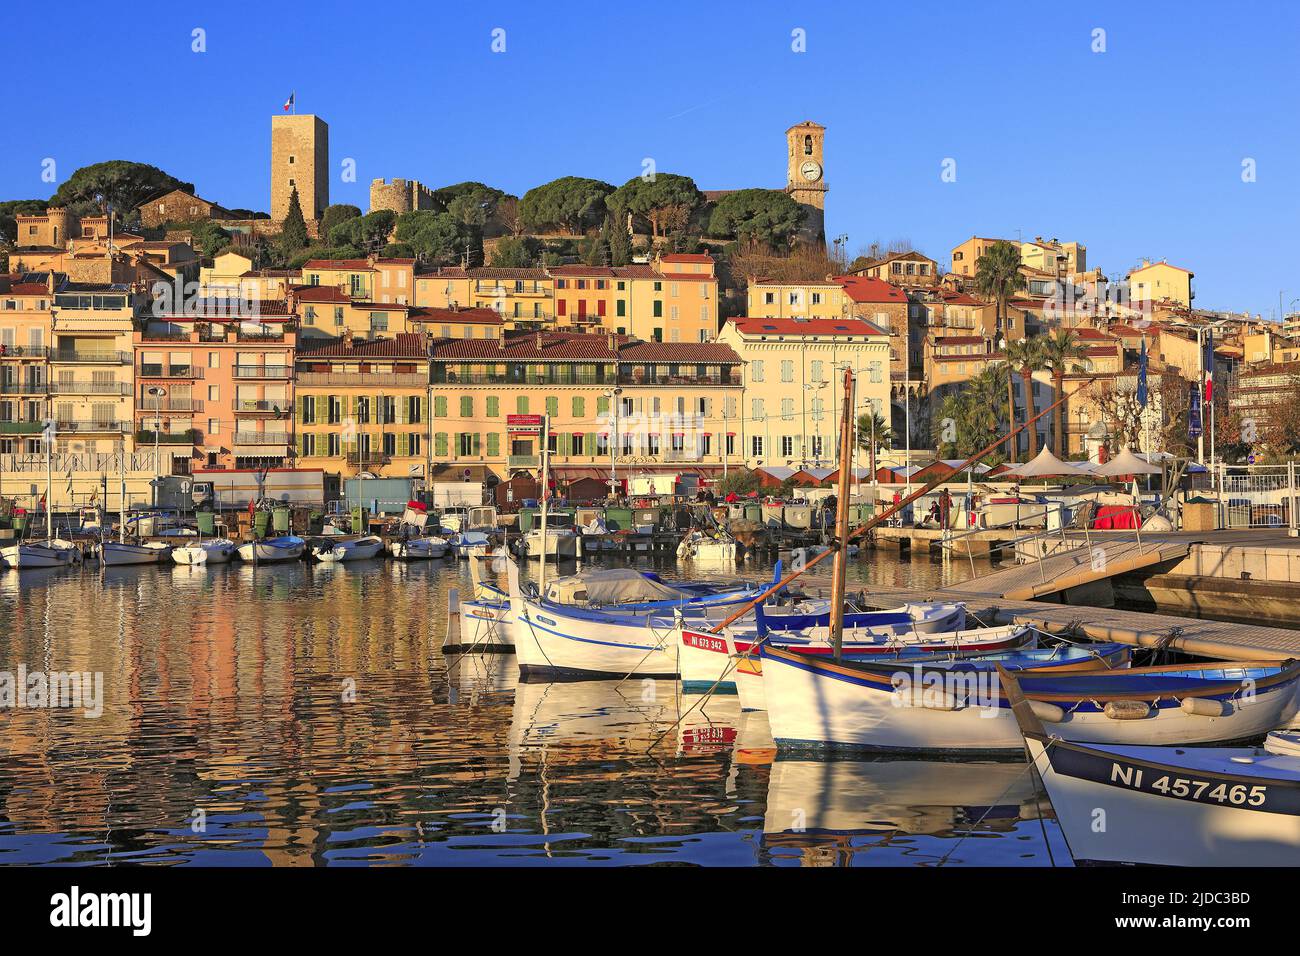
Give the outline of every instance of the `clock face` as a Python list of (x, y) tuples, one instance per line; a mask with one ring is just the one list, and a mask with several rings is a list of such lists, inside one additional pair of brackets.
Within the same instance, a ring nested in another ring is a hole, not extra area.
[(821, 175), (821, 168), (817, 162), (810, 160), (806, 160), (800, 167), (800, 174), (806, 181), (813, 182), (817, 181)]

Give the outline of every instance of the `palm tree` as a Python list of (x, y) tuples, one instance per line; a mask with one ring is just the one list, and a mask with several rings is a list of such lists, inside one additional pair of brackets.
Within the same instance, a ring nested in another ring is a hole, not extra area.
[(1020, 270), (1022, 257), (1016, 244), (1001, 240), (992, 244), (978, 259), (975, 277), (976, 288), (980, 295), (995, 302), (998, 334), (1004, 334), (1007, 303), (1014, 293), (1026, 288), (1026, 281)]
[[(1028, 423), (1035, 416), (1032, 373), (1045, 367), (1045, 360), (1040, 340), (1036, 339), (1021, 339), (1007, 344), (1004, 350), (1008, 368), (1018, 371), (1021, 377), (1021, 388), (1025, 411), (1025, 422)], [(1026, 440), (1027, 461), (1037, 452), (1037, 428), (1028, 429)], [(1012, 394), (1010, 375), (1008, 381), (1009, 395)]]
[(878, 450), (892, 447), (894, 438), (892, 427), (879, 412), (872, 412), (860, 414), (857, 419), (857, 448), (868, 451), (870, 470), (873, 477), (876, 470), (876, 454)]
[(1073, 332), (1061, 329), (1041, 340), (1043, 358), (1052, 371), (1054, 390), (1054, 400), (1060, 402), (1053, 411), (1053, 430), (1055, 441), (1055, 455), (1064, 460), (1068, 451), (1064, 428), (1068, 418), (1066, 403), (1060, 401), (1064, 396), (1064, 377), (1069, 367), (1078, 365), (1078, 360), (1086, 356), (1086, 348), (1080, 344)]

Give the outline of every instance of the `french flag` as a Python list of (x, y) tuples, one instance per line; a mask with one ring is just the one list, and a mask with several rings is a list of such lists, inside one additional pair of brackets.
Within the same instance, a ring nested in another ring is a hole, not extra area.
[(283, 111), (289, 111), (294, 106), (296, 93), (292, 91), (290, 95), (283, 105)]

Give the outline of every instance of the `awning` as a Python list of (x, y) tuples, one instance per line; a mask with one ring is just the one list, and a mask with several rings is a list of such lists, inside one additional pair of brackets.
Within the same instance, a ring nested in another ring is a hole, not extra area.
[[(440, 463), (434, 465), (430, 473), (430, 481), (468, 481), (493, 484), (497, 481), (497, 477), (487, 466), (479, 464), (468, 464)], [(468, 470), (469, 477), (464, 477)]]

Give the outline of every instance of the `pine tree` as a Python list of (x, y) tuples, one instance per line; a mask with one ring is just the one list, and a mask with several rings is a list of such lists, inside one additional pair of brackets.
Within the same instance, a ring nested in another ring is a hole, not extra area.
[(281, 249), (286, 253), (291, 253), (305, 247), (308, 243), (309, 238), (307, 228), (300, 204), (297, 190), (294, 188), (291, 193), (288, 212), (280, 233), (280, 241)]
[(626, 229), (617, 218), (607, 221), (608, 246), (611, 266), (625, 266), (631, 263), (632, 257), (631, 239)]

